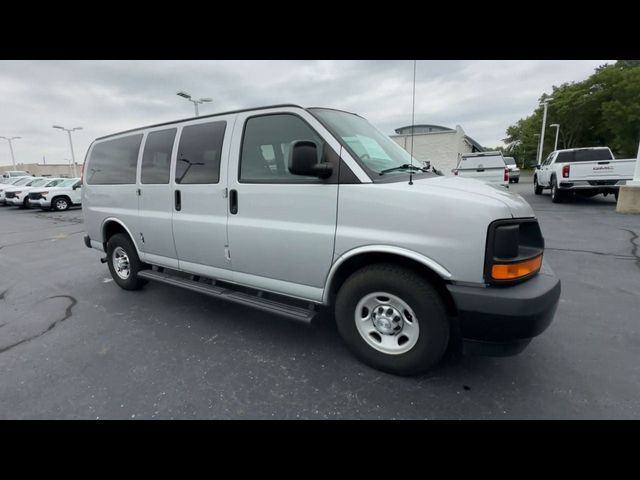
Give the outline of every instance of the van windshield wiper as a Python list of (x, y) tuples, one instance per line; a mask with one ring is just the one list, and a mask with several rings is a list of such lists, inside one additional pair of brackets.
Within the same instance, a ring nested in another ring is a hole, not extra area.
[(408, 169), (412, 169), (422, 171), (427, 171), (426, 169), (414, 165), (408, 164), (403, 164), (403, 165), (383, 170), (379, 172), (379, 175), (383, 175), (383, 174), (395, 171)]

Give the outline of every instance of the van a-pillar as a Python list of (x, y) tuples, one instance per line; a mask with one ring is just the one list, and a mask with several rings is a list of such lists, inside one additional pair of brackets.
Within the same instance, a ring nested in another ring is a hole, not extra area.
[(616, 213), (623, 213), (640, 214), (640, 143), (639, 145), (633, 180), (625, 185), (620, 187), (619, 196), (616, 209)]

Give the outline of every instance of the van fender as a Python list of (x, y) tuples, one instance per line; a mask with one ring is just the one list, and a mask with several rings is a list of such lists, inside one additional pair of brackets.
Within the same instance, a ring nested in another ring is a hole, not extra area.
[(349, 259), (362, 254), (373, 253), (380, 253), (391, 254), (404, 257), (415, 261), (424, 265), (429, 268), (445, 280), (451, 279), (452, 275), (447, 269), (434, 260), (426, 256), (411, 250), (399, 247), (387, 245), (367, 245), (352, 249), (342, 254), (333, 264), (327, 276), (324, 286), (322, 304), (328, 304), (330, 300), (330, 287), (336, 273), (344, 262)]
[(106, 225), (111, 222), (114, 222), (118, 224), (123, 227), (123, 228), (127, 233), (130, 237), (136, 249), (138, 256), (141, 260), (144, 258), (144, 253), (140, 251), (134, 236), (126, 225), (121, 221), (113, 217), (109, 217), (104, 219), (102, 223), (101, 228), (102, 244), (105, 245), (105, 253), (106, 251), (106, 241), (105, 237), (106, 231)]

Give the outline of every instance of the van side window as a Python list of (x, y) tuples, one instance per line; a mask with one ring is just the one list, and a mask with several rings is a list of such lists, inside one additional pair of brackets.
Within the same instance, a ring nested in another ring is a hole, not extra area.
[(106, 141), (95, 144), (92, 150), (91, 155), (88, 161), (87, 180), (88, 184), (98, 185), (115, 184), (135, 184), (136, 180), (137, 160), (143, 134), (138, 134)]
[(171, 156), (177, 128), (167, 130), (157, 131), (149, 133), (145, 142), (141, 168), (141, 183), (146, 184), (168, 184), (170, 176)]
[(295, 115), (287, 114), (276, 114), (249, 118), (245, 125), (240, 164), (239, 180), (244, 182), (269, 183), (317, 183), (321, 181), (316, 177), (299, 176), (291, 174), (288, 169), (288, 154), (292, 142), (299, 140), (311, 140), (317, 144), (319, 157), (321, 159), (323, 141), (305, 121)]
[(175, 179), (176, 183), (183, 184), (214, 184), (219, 182), (220, 165), (226, 122), (211, 122), (201, 124), (185, 126), (182, 131), (178, 149)]

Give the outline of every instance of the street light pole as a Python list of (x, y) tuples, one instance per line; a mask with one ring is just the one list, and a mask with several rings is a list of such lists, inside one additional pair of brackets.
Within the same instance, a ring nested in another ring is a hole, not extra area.
[(212, 102), (212, 98), (204, 98), (196, 99), (192, 98), (192, 96), (186, 92), (182, 91), (177, 92), (178, 97), (179, 96), (186, 99), (194, 104), (195, 112), (195, 116), (198, 117), (199, 115), (198, 105), (207, 102)]
[(69, 141), (70, 145), (72, 161), (72, 172), (73, 178), (77, 178), (76, 170), (76, 166), (75, 157), (72, 140), (71, 132), (77, 130), (82, 130), (83, 127), (75, 127), (71, 129), (67, 129), (63, 127), (58, 125), (54, 125), (53, 128), (54, 128), (66, 131), (68, 134)]
[(560, 126), (559, 124), (551, 124), (550, 127), (555, 127), (556, 129), (556, 134), (555, 138), (554, 151), (558, 150), (557, 149), (558, 141), (559, 130)]
[[(538, 156), (539, 158), (539, 152), (540, 144), (541, 143), (537, 142), (536, 157), (536, 162), (538, 165), (542, 162), (540, 162)], [(540, 134), (534, 134), (534, 137), (540, 137)]]
[(6, 139), (8, 141), (12, 160), (14, 170), (16, 170), (16, 163), (14, 153), (12, 146), (12, 140), (18, 139), (22, 138), (17, 136), (15, 137), (8, 137), (0, 136), (0, 138)]
[(541, 106), (544, 106), (543, 119), (541, 132), (540, 137), (540, 146), (538, 154), (538, 159), (537, 163), (540, 164), (541, 162), (541, 157), (543, 153), (544, 141), (544, 137), (546, 122), (548, 103), (554, 99), (551, 97), (546, 98)]

